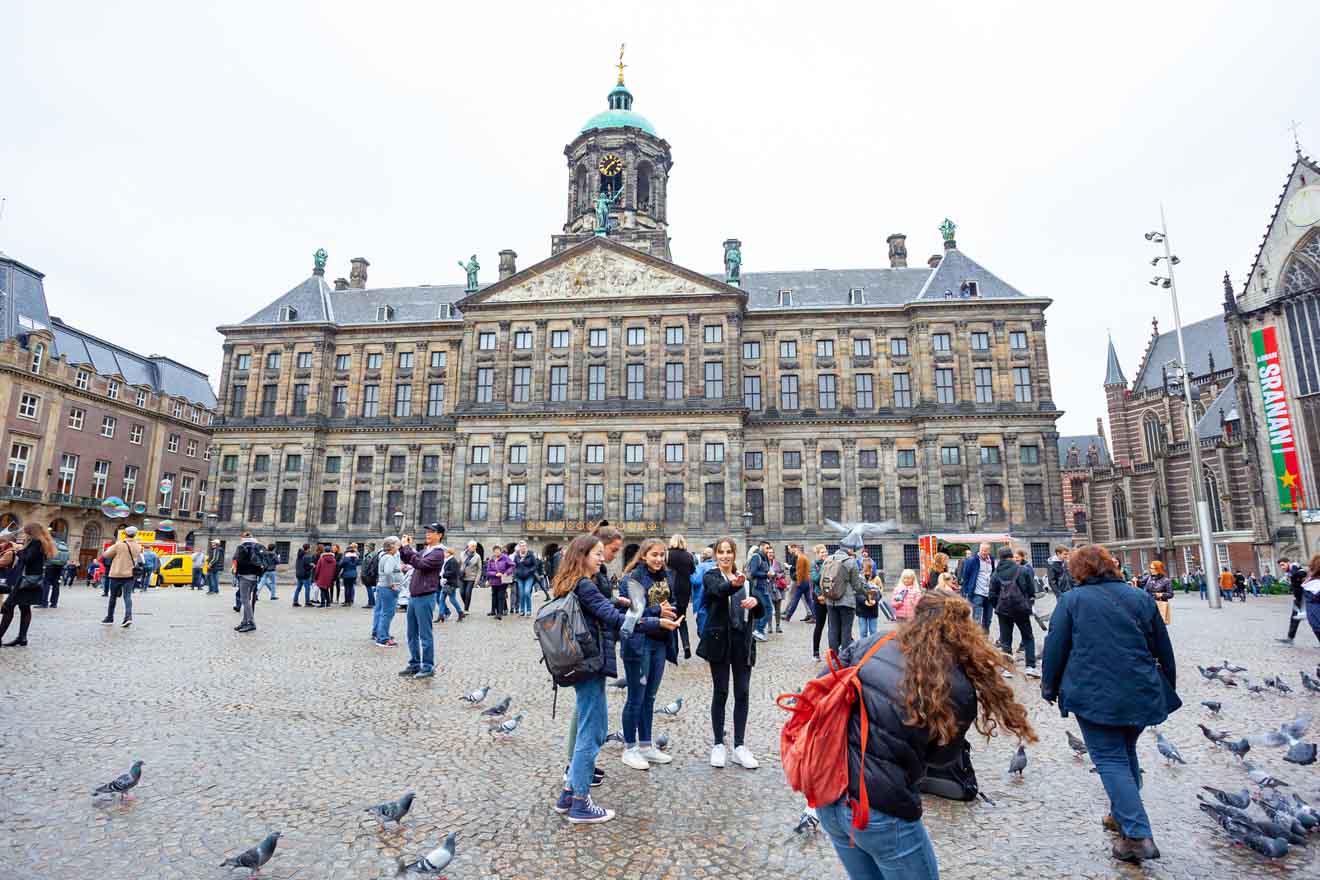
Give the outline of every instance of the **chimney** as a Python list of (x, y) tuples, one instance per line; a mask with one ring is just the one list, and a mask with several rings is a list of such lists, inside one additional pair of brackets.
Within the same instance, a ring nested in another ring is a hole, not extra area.
[(936, 254), (928, 258), (928, 264), (929, 268), (934, 269), (938, 267), (942, 260), (942, 255)]
[(338, 291), (347, 290), (349, 287), (349, 281), (341, 277), (334, 280), (334, 290)]
[(364, 258), (358, 257), (351, 260), (351, 267), (349, 282), (349, 287), (356, 289), (365, 289), (367, 285), (367, 269), (370, 263)]
[(886, 240), (889, 247), (889, 259), (891, 268), (907, 268), (907, 253), (905, 241), (906, 237), (905, 234), (899, 233), (888, 235)]
[(517, 255), (515, 251), (511, 249), (504, 249), (499, 252), (499, 280), (504, 280), (516, 274), (516, 259)]

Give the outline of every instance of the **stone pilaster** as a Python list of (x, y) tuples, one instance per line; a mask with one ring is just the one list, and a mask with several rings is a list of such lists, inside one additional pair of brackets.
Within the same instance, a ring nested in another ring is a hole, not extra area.
[(685, 528), (691, 533), (699, 528), (704, 518), (704, 496), (702, 474), (704, 459), (703, 451), (701, 446), (702, 434), (701, 430), (690, 430), (686, 432), (687, 447), (685, 455), (686, 494), (685, 509)]
[(505, 446), (507, 434), (497, 433), (492, 436), (492, 460), (488, 482), (488, 520), (496, 530), (500, 531), (500, 524), (504, 521), (506, 513), (504, 504), (505, 466)]

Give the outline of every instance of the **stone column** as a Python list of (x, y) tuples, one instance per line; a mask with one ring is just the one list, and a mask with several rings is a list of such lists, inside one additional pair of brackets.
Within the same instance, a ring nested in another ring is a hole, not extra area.
[(565, 519), (585, 518), (585, 509), (583, 501), (584, 466), (582, 459), (582, 448), (583, 432), (575, 431), (568, 434), (569, 440), (564, 471)]
[(803, 458), (804, 476), (802, 481), (804, 525), (808, 527), (814, 526), (819, 527), (823, 525), (818, 485), (819, 457), (817, 440), (808, 437), (804, 442)]
[(573, 318), (572, 323), (572, 334), (569, 355), (569, 376), (568, 401), (579, 402), (586, 399), (586, 366), (588, 359), (586, 355), (586, 335), (585, 326), (586, 322), (584, 318)]
[(622, 499), (624, 482), (622, 445), (621, 447), (622, 432), (612, 431), (607, 433), (606, 468), (605, 516), (612, 522), (624, 520)]
[(543, 518), (544, 512), (541, 489), (544, 484), (543, 470), (544, 448), (544, 432), (532, 432), (529, 441), (530, 446), (527, 473), (527, 508), (526, 519), (531, 520), (538, 520)]
[(606, 400), (615, 400), (624, 398), (625, 394), (624, 380), (625, 346), (624, 334), (622, 329), (623, 317), (613, 316), (610, 320), (610, 338), (607, 353), (607, 381)]
[(898, 502), (896, 452), (896, 443), (892, 437), (881, 437), (879, 445), (879, 464), (881, 473), (889, 476), (882, 483), (882, 517), (898, 519)]
[(369, 522), (381, 533), (392, 525), (387, 521), (385, 497), (388, 489), (387, 482), (387, 467), (390, 448), (389, 444), (377, 444), (374, 448), (375, 452), (373, 463), (372, 488), (370, 499)]
[(461, 433), (456, 436), (456, 441), (452, 451), (452, 459), (450, 471), (451, 479), (450, 497), (453, 523), (451, 527), (461, 530), (467, 519), (467, 499), (466, 476), (469, 436)]
[(1058, 433), (1054, 431), (1046, 431), (1041, 434), (1042, 444), (1041, 452), (1045, 473), (1045, 484), (1042, 490), (1045, 496), (1046, 509), (1048, 521), (1053, 528), (1067, 530), (1071, 528), (1063, 505), (1062, 494), (1062, 483), (1058, 455), (1053, 453), (1058, 447)]
[(784, 528), (783, 511), (782, 459), (778, 439), (770, 438), (765, 440), (764, 482), (766, 519), (767, 530), (773, 533), (778, 533)]
[[(733, 524), (741, 525), (743, 512), (747, 510), (745, 490), (746, 483), (743, 477), (743, 431), (739, 429), (728, 431), (725, 460), (723, 469), (725, 476), (725, 505), (726, 529)], [(764, 487), (762, 487), (764, 507)]]
[(665, 396), (664, 375), (665, 364), (664, 331), (660, 316), (654, 315), (649, 317), (647, 342), (648, 362), (646, 371), (647, 383), (645, 391), (647, 399), (652, 400), (663, 401)]
[(489, 471), (488, 486), (488, 521), (501, 533), (505, 514), (503, 501), (504, 495), (504, 471), (506, 434), (497, 433), (492, 436), (492, 464)]
[(861, 507), (857, 476), (857, 440), (850, 437), (843, 440), (843, 473), (844, 477), (843, 498), (843, 515), (846, 521), (862, 522)]
[(686, 397), (690, 400), (701, 400), (704, 395), (702, 364), (703, 341), (701, 334), (701, 314), (689, 314), (687, 336), (685, 349), (687, 353)]
[(704, 498), (702, 472), (704, 464), (701, 446), (702, 433), (699, 429), (686, 431), (687, 446), (685, 466), (687, 486), (685, 508), (685, 527), (690, 533), (699, 528), (704, 519)]
[[(407, 448), (408, 452), (404, 483), (402, 488), (403, 498), (404, 528), (419, 526), (420, 512), (421, 459), (421, 443), (410, 443)], [(394, 523), (392, 515), (393, 511), (388, 511), (391, 529)], [(439, 515), (437, 498), (437, 516)]]
[(448, 480), (442, 480), (438, 485), (437, 512), (442, 522), (447, 524), (451, 529), (456, 526), (461, 526), (461, 518), (455, 515), (456, 508), (454, 501), (454, 477), (456, 469), (455, 458), (456, 443), (442, 443), (440, 446), (442, 474), (448, 474)]
[(647, 518), (663, 522), (664, 497), (663, 492), (663, 452), (662, 433), (658, 431), (647, 431), (646, 438), (645, 460), (646, 464), (646, 504)]
[(511, 321), (500, 321), (497, 339), (497, 348), (495, 354), (495, 359), (492, 365), (495, 371), (493, 393), (493, 402), (502, 404), (507, 402), (510, 398), (509, 386), (511, 382), (512, 358), (512, 343), (510, 331)]

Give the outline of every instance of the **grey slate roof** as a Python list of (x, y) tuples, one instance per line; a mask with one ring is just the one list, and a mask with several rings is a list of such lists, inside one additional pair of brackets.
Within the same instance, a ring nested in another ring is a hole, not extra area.
[[(1217, 315), (1183, 326), (1183, 335), (1190, 376), (1196, 377), (1210, 372), (1210, 356), (1213, 355), (1215, 370), (1222, 370), (1231, 366), (1232, 362), (1226, 326), (1222, 315)], [(1178, 342), (1176, 332), (1170, 331), (1159, 335), (1151, 346), (1133, 385), (1134, 392), (1163, 388), (1163, 367), (1169, 360), (1178, 360)]]
[(1086, 455), (1090, 445), (1094, 443), (1098, 448), (1100, 456), (1099, 467), (1107, 467), (1110, 462), (1109, 453), (1105, 439), (1102, 435), (1075, 435), (1073, 436), (1060, 436), (1057, 442), (1059, 460), (1061, 467), (1066, 467), (1068, 453), (1071, 447), (1075, 445), (1079, 453), (1080, 466), (1086, 467)]
[(240, 323), (245, 324), (278, 323), (282, 306), (291, 306), (297, 311), (294, 323), (327, 322), (343, 325), (376, 323), (377, 307), (389, 304), (394, 310), (393, 321), (433, 321), (438, 319), (440, 304), (455, 304), (467, 294), (463, 285), (421, 285), (402, 287), (333, 290), (319, 275), (313, 275)]
[(122, 375), (128, 384), (149, 386), (158, 394), (183, 397), (190, 402), (209, 408), (216, 407), (216, 396), (205, 374), (163, 356), (153, 355), (144, 357), (70, 326), (57, 317), (52, 317), (50, 327), (55, 337), (54, 356), (65, 356), (71, 364), (90, 366), (94, 372), (103, 375)]
[(1221, 409), (1223, 419), (1227, 421), (1233, 421), (1239, 418), (1236, 390), (1236, 378), (1228, 382), (1207, 409), (1205, 413), (1197, 423), (1196, 428), (1198, 437), (1202, 439), (1209, 439), (1221, 436), (1223, 432), (1221, 422)]
[(1122, 371), (1116, 351), (1111, 336), (1108, 343), (1108, 354), (1106, 372), (1104, 386), (1117, 385), (1127, 386), (1127, 381)]
[(0, 340), (37, 327), (48, 327), (50, 320), (42, 283), (42, 273), (0, 252)]
[(963, 282), (976, 281), (979, 299), (1019, 298), (1023, 293), (986, 269), (956, 248), (944, 250), (941, 262), (930, 275), (919, 296), (920, 300), (960, 298)]
[[(834, 270), (822, 269), (803, 271), (761, 272), (743, 272), (740, 286), (748, 295), (748, 310), (780, 309), (778, 291), (787, 289), (792, 291), (792, 309), (848, 307), (850, 289), (862, 288), (866, 305), (900, 305), (916, 298), (931, 272), (930, 268), (875, 268)], [(723, 273), (709, 275), (713, 280), (724, 281)]]

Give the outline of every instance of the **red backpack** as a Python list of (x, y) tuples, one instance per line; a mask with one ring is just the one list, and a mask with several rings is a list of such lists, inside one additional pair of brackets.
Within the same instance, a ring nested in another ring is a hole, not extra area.
[[(831, 674), (810, 680), (799, 694), (780, 694), (776, 704), (792, 714), (781, 731), (781, 761), (789, 787), (805, 795), (809, 807), (833, 803), (847, 794), (849, 780), (847, 732), (852, 705), (857, 704), (861, 713), (860, 746), (864, 761), (869, 725), (858, 674), (861, 666), (868, 662), (878, 649), (892, 639), (896, 633), (890, 632), (871, 646), (855, 666), (844, 667), (833, 650), (828, 651), (826, 658)], [(869, 820), (869, 798), (863, 781), (859, 786), (860, 800), (851, 802), (854, 829), (865, 829)]]

